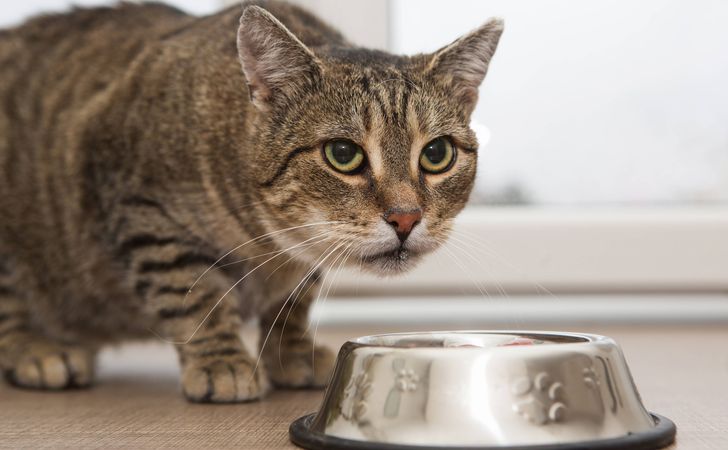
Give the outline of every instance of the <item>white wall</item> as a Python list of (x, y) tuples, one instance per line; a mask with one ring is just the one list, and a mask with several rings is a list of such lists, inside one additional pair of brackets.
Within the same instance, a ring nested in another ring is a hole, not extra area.
[[(67, 11), (73, 6), (82, 6), (82, 7), (117, 4), (120, 0), (25, 0), (21, 2), (13, 0), (0, 1), (0, 27), (6, 27), (18, 24), (30, 16), (36, 15), (42, 13)], [(164, 2), (194, 14), (207, 14), (218, 10), (224, 2), (221, 0), (166, 0)], [(134, 0), (129, 1), (134, 3)]]
[(315, 13), (324, 20), (337, 28), (353, 43), (357, 45), (385, 50), (389, 47), (389, 25), (388, 20), (390, 5), (386, 0), (288, 0), (292, 3), (298, 4)]
[[(389, 47), (389, 25), (388, 20), (390, 6), (387, 0), (347, 0), (344, 8), (341, 0), (288, 0), (314, 12), (326, 21), (340, 29), (350, 41), (358, 45), (385, 50)], [(57, 12), (69, 10), (72, 5), (87, 6), (110, 5), (118, 2), (118, 0), (26, 0), (22, 2), (11, 1), (0, 2), (0, 28), (16, 25), (30, 16), (46, 12)], [(224, 7), (241, 3), (241, 0), (167, 0), (164, 2), (194, 14), (202, 15), (212, 13)]]
[[(385, 50), (389, 48), (389, 25), (388, 20), (390, 9), (389, 0), (286, 0), (301, 6), (314, 13), (319, 17), (342, 32), (348, 40), (356, 45)], [(237, 0), (221, 0), (226, 5), (241, 3)]]
[(717, 0), (604, 0), (598, 1), (544, 0), (447, 0), (392, 0), (392, 50), (404, 53), (432, 51), (496, 15), (506, 18), (506, 30), (484, 87), (476, 117), (492, 130), (492, 138), (481, 159), (480, 188), (498, 189), (513, 182), (531, 194), (534, 201), (548, 203), (728, 201), (728, 2)]

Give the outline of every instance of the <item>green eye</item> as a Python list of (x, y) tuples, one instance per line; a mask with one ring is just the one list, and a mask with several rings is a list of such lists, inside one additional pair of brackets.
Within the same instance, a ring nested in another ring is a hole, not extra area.
[(365, 160), (363, 149), (359, 146), (351, 141), (341, 139), (337, 139), (326, 142), (324, 146), (324, 152), (327, 162), (335, 169), (340, 172), (347, 174), (355, 173), (359, 169), (363, 167)]
[(454, 146), (448, 138), (444, 137), (438, 137), (427, 144), (422, 150), (420, 158), (420, 167), (426, 172), (435, 174), (444, 172), (450, 169), (454, 163), (456, 154)]

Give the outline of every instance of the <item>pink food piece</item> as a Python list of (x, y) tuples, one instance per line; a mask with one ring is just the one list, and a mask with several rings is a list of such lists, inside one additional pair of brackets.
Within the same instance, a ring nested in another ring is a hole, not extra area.
[(504, 344), (499, 345), (501, 346), (518, 346), (529, 345), (533, 345), (535, 344), (534, 339), (517, 337), (518, 338), (514, 338), (511, 342)]

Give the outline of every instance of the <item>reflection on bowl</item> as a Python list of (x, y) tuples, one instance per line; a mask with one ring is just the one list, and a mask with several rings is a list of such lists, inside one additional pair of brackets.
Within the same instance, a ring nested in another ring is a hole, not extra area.
[(658, 448), (669, 444), (674, 439), (675, 427), (668, 419), (649, 413), (643, 406), (620, 349), (613, 340), (602, 336), (571, 333), (494, 331), (461, 331), (378, 335), (359, 338), (342, 345), (332, 378), (319, 411), (299, 419), (290, 427), (291, 439), (300, 446), (313, 449), (361, 449), (426, 447), (501, 448), (510, 446), (544, 448), (558, 444), (574, 448)]

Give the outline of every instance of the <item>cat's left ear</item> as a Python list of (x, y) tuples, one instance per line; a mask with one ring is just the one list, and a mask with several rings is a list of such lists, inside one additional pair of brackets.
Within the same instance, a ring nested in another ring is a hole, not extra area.
[(241, 17), (237, 38), (238, 55), (245, 76), (252, 101), (259, 109), (266, 110), (270, 103), (278, 99), (287, 97), (299, 90), (304, 89), (321, 71), (314, 54), (276, 18), (263, 8), (253, 5), (245, 8)]
[(486, 75), (491, 60), (494, 54), (504, 27), (502, 19), (494, 18), (475, 30), (434, 53), (427, 67), (427, 71), (433, 76), (443, 80), (453, 88), (457, 99), (465, 105), (469, 112), (474, 108), (477, 101), (479, 87)]

